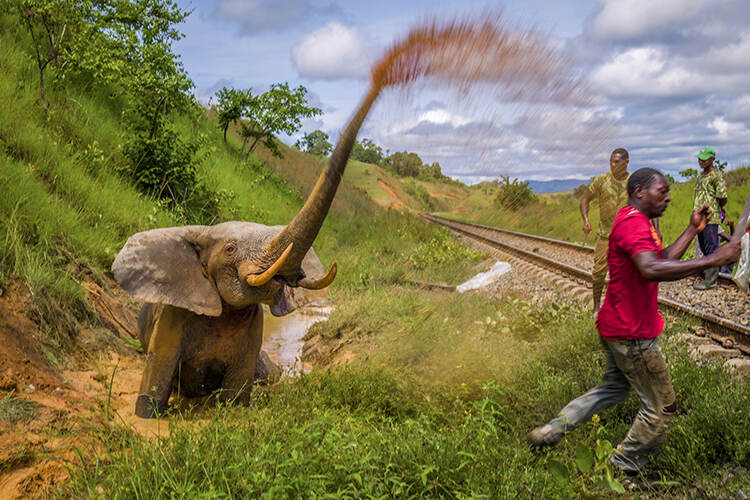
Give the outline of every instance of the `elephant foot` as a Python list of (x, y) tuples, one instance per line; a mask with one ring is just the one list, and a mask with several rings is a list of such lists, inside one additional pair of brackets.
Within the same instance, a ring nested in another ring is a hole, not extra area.
[(167, 404), (159, 404), (156, 398), (150, 395), (139, 395), (136, 402), (135, 409), (135, 415), (141, 418), (157, 418), (165, 413), (167, 409)]

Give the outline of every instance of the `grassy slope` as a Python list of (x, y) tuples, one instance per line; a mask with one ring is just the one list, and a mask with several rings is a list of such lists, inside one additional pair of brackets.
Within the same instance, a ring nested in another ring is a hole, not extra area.
[[(579, 200), (570, 193), (541, 195), (538, 202), (516, 211), (501, 210), (492, 205), (490, 194), (475, 191), (459, 205), (453, 214), (480, 223), (521, 230), (525, 232), (564, 239), (580, 243), (585, 239), (581, 228), (582, 224), (578, 205)], [(694, 181), (673, 184), (671, 191), (671, 202), (661, 221), (661, 228), (665, 241), (671, 242), (684, 230), (692, 210)], [(737, 219), (741, 213), (750, 190), (750, 167), (744, 167), (727, 173), (728, 191), (728, 202), (725, 208), (729, 218)], [(598, 204), (594, 203), (591, 207), (589, 216), (595, 232), (598, 224)], [(588, 244), (593, 244), (594, 234), (588, 236)]]
[[(546, 466), (555, 457), (572, 469), (575, 443), (592, 446), (597, 436), (616, 442), (624, 433), (637, 407), (635, 399), (605, 414), (605, 425), (581, 430), (550, 454), (533, 454), (523, 442), (525, 431), (552, 415), (568, 398), (597, 382), (602, 363), (589, 316), (575, 306), (545, 307), (525, 299), (497, 302), (476, 294), (456, 296), (411, 289), (398, 283), (403, 276), (456, 283), (477, 270), (479, 257), (440, 231), (404, 214), (380, 211), (350, 180), (360, 175), (377, 180), (373, 167), (353, 164), (315, 246), (326, 263), (338, 259), (340, 274), (331, 291), (338, 306), (330, 321), (317, 327), (321, 335), (371, 344), (371, 358), (348, 369), (318, 373), (281, 384), (252, 408), (217, 408), (202, 426), (175, 416), (172, 438), (150, 442), (117, 427), (101, 434), (102, 453), (84, 450), (65, 493), (74, 497), (234, 497), (239, 496), (296, 497), (327, 493), (337, 496), (493, 496), (528, 494), (549, 497), (583, 489), (601, 495), (606, 493), (578, 474), (570, 484), (553, 482)], [(0, 39), (0, 96), (9, 104), (0, 116), (0, 218), (5, 229), (0, 244), (0, 275), (21, 274), (30, 284), (52, 345), (68, 346), (75, 343), (76, 322), (93, 318), (78, 284), (88, 271), (103, 281), (114, 254), (132, 232), (181, 223), (166, 209), (141, 195), (113, 172), (124, 160), (120, 155), (119, 102), (103, 90), (50, 87), (54, 112), (46, 117), (39, 107), (33, 60), (21, 53), (7, 30)], [(718, 483), (719, 471), (747, 463), (748, 383), (733, 381), (712, 367), (697, 367), (672, 345), (668, 350), (681, 405), (686, 411), (676, 419), (660, 464), (668, 476), (689, 484), (695, 480)], [(236, 155), (237, 144), (224, 145), (219, 131), (208, 119), (195, 124), (179, 121), (184, 133), (207, 135), (205, 173), (209, 183), (226, 197), (221, 216), (276, 224), (286, 222), (296, 212), (320, 167), (320, 161), (290, 150), (285, 161), (268, 160), (271, 168), (288, 173), (293, 188), (264, 166), (243, 166)], [(722, 488), (748, 487), (738, 476)], [(670, 326), (669, 333), (685, 330), (680, 324)]]

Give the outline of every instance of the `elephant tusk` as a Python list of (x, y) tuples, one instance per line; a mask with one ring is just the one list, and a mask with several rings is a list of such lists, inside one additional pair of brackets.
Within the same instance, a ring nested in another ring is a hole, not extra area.
[(308, 278), (304, 278), (300, 280), (297, 284), (297, 286), (307, 289), (316, 290), (322, 289), (330, 285), (333, 281), (336, 275), (337, 271), (337, 266), (335, 262), (329, 271), (327, 275), (322, 278), (317, 280), (313, 280)]
[(247, 276), (246, 281), (248, 285), (255, 287), (261, 286), (269, 282), (282, 266), (292, 250), (293, 243), (290, 243), (286, 249), (273, 265), (264, 272), (260, 274), (252, 274)]

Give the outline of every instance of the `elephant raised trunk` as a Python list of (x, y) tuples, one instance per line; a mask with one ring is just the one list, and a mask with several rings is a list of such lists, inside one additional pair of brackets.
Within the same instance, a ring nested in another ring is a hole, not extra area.
[[(295, 275), (299, 270), (304, 257), (312, 245), (325, 219), (344, 172), (358, 132), (365, 118), (382, 89), (377, 85), (373, 84), (356, 112), (341, 135), (325, 169), (320, 176), (302, 209), (288, 225), (266, 245), (265, 253), (267, 262), (276, 262), (289, 245), (293, 243), (293, 248), (278, 272), (292, 282), (297, 282)], [(313, 283), (300, 278), (298, 284), (306, 288), (327, 286), (335, 275), (335, 267), (326, 277)]]

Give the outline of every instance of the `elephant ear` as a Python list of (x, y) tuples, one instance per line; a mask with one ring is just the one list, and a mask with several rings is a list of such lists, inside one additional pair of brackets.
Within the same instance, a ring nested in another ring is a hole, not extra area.
[(184, 226), (171, 228), (157, 229), (138, 233), (130, 237), (112, 264), (112, 271), (116, 280), (124, 290), (137, 299), (152, 303), (162, 303), (189, 310), (198, 314), (213, 316), (220, 316), (222, 312), (221, 298), (218, 292), (203, 272), (196, 242), (199, 235), (205, 230), (205, 226)]

